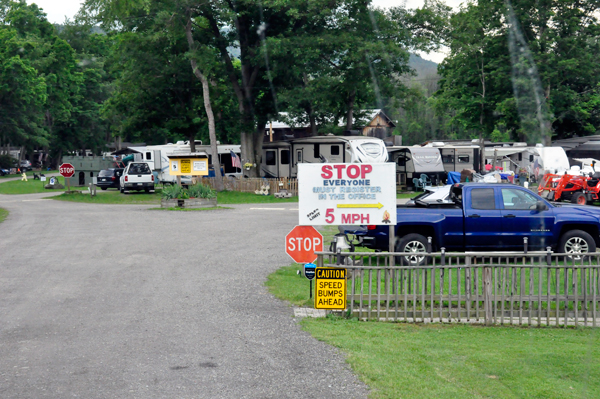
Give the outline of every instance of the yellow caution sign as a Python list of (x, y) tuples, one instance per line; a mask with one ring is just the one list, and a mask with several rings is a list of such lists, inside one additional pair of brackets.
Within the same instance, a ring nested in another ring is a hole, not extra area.
[(346, 269), (342, 268), (324, 267), (317, 267), (315, 277), (316, 284), (315, 293), (315, 300), (314, 305), (316, 309), (346, 309)]
[(190, 174), (192, 173), (192, 169), (191, 165), (192, 163), (191, 159), (182, 159), (180, 160), (181, 168), (181, 173), (184, 174)]

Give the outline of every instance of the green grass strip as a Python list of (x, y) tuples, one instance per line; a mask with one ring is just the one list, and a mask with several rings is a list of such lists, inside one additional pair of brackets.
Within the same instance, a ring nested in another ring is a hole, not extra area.
[(233, 191), (224, 191), (217, 193), (218, 204), (236, 204), (269, 203), (290, 203), (298, 202), (298, 197), (294, 196), (289, 198), (277, 198), (272, 195), (267, 196), (261, 195), (257, 195), (253, 193)]
[(150, 210), (174, 211), (209, 211), (214, 210), (231, 209), (233, 209), (229, 207), (225, 207), (217, 206), (216, 207), (212, 207), (192, 208), (181, 208), (177, 207), (161, 208), (150, 208)]
[(51, 198), (54, 199), (64, 201), (85, 203), (108, 204), (160, 204), (161, 194), (159, 190), (155, 193), (136, 192), (132, 192), (129, 194), (122, 194), (116, 190), (107, 190), (105, 191), (97, 190), (97, 195), (92, 197), (88, 192), (80, 193), (65, 193)]
[[(17, 180), (2, 182), (0, 185), (0, 194), (27, 194), (49, 192), (49, 193), (56, 192), (63, 192), (68, 188), (60, 189), (45, 189), (44, 186), (49, 184), (50, 178), (49, 176), (45, 182), (38, 180), (34, 180), (29, 176), (27, 181)], [(64, 178), (60, 176), (54, 178), (58, 179), (59, 183), (64, 185)], [(87, 188), (80, 188), (72, 187), (73, 190), (81, 190)], [(14, 177), (16, 175), (10, 175)]]
[(8, 215), (9, 213), (8, 211), (2, 208), (0, 208), (0, 223), (4, 221)]
[(585, 398), (598, 397), (600, 390), (600, 333), (594, 329), (531, 329), (512, 327), (484, 327), (464, 325), (416, 325), (392, 323), (364, 322), (339, 318), (316, 319), (306, 318), (300, 324), (316, 338), (341, 349), (347, 354), (349, 363), (362, 380), (372, 388), (372, 398), (560, 398)]

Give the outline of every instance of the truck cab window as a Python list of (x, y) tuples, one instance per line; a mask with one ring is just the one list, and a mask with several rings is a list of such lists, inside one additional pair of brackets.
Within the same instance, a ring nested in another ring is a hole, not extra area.
[(480, 189), (473, 189), (471, 192), (471, 206), (473, 209), (486, 210), (492, 210), (496, 209), (495, 203), (494, 188), (482, 188)]
[(502, 194), (504, 209), (521, 210), (526, 210), (535, 209), (537, 202), (537, 198), (530, 194), (524, 191), (513, 189), (502, 189)]
[(458, 155), (457, 159), (458, 163), (469, 163), (470, 159), (469, 155)]

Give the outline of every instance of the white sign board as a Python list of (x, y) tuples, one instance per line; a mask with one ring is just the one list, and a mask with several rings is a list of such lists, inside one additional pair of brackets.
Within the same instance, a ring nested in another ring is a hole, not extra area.
[(384, 225), (396, 222), (396, 194), (395, 163), (351, 164), (323, 163), (319, 164), (298, 163), (299, 225)]
[(193, 170), (196, 171), (206, 171), (207, 169), (207, 163), (204, 161), (194, 161), (193, 164)]

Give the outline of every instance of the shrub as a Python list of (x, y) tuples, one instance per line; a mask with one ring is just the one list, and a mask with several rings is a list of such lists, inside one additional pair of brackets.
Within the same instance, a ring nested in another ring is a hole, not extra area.
[(167, 200), (179, 198), (180, 195), (183, 190), (181, 186), (174, 184), (175, 185), (165, 186), (162, 191), (162, 198)]
[(204, 198), (208, 199), (216, 197), (216, 193), (214, 190), (207, 186), (200, 184), (197, 184), (189, 186), (188, 190), (189, 197), (198, 198)]
[(164, 186), (162, 193), (162, 198), (167, 200), (170, 199), (179, 199), (200, 198), (204, 198), (208, 199), (216, 197), (216, 192), (209, 187), (201, 184), (190, 185), (188, 189), (185, 189), (178, 185)]
[(16, 165), (17, 160), (7, 154), (2, 154), (4, 155), (0, 155), (0, 168), (6, 169), (10, 169)]

